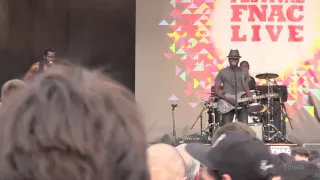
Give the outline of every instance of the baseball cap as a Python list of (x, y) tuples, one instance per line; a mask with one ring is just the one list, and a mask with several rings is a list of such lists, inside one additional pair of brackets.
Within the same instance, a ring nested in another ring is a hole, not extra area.
[(186, 150), (190, 155), (196, 159), (201, 163), (208, 168), (209, 171), (214, 171), (220, 174), (229, 174), (232, 179), (241, 180), (259, 180), (268, 179), (278, 175), (277, 170), (276, 163), (274, 163), (274, 159), (268, 148), (264, 144), (262, 141), (243, 132), (238, 132), (232, 131), (221, 135), (217, 140), (213, 146), (207, 146), (203, 144), (195, 143), (191, 143), (186, 146)]

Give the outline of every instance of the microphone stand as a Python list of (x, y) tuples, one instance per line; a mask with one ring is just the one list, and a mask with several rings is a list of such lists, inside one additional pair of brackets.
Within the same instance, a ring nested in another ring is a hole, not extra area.
[(235, 121), (238, 122), (238, 108), (237, 93), (238, 93), (237, 90), (237, 80), (236, 73), (236, 69), (234, 68), (237, 68), (233, 66), (233, 68), (232, 66), (234, 74), (235, 80)]
[(173, 127), (173, 134), (174, 142), (174, 146), (177, 144), (176, 137), (175, 120), (175, 118), (174, 109), (179, 105), (175, 104), (171, 104), (172, 109), (172, 113)]

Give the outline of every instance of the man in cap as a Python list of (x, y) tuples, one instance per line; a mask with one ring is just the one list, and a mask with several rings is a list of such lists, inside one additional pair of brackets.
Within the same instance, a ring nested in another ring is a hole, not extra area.
[(196, 159), (205, 166), (202, 173), (202, 178), (205, 180), (271, 180), (280, 179), (278, 172), (279, 169), (275, 163), (272, 155), (269, 150), (262, 141), (243, 132), (231, 131), (221, 135), (213, 145), (212, 147), (203, 144), (191, 143), (186, 146), (186, 150), (192, 157)]
[(239, 60), (241, 57), (239, 52), (236, 48), (236, 50), (230, 50), (228, 57), (228, 59), (230, 66), (227, 67), (220, 70), (215, 79), (215, 86), (214, 90), (216, 95), (221, 99), (218, 103), (218, 108), (222, 114), (222, 120), (221, 125), (232, 122), (235, 114), (236, 116), (236, 120), (248, 124), (248, 108), (244, 105), (239, 104), (237, 100), (239, 97), (236, 98), (237, 94), (243, 94), (247, 96), (247, 97), (251, 97), (249, 86), (248, 84), (251, 79), (247, 69), (238, 66)]

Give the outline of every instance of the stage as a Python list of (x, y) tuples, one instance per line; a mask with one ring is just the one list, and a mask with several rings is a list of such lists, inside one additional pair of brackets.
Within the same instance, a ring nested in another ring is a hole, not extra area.
[[(286, 87), (287, 95), (286, 99), (275, 105), (275, 111), (284, 107), (289, 118), (281, 118), (281, 123), (285, 123), (287, 137), (292, 143), (299, 144), (320, 142), (320, 136), (315, 135), (320, 131), (320, 121), (318, 109), (320, 108), (320, 33), (320, 11), (315, 7), (320, 7), (320, 0), (301, 1), (301, 3), (278, 1), (271, 3), (251, 2), (249, 7), (248, 3), (222, 0), (182, 0), (159, 1), (137, 0), (136, 38), (136, 76), (135, 93), (137, 101), (141, 105), (146, 122), (146, 131), (149, 142), (159, 139), (165, 134), (172, 134), (173, 119), (175, 119), (175, 130), (178, 137), (184, 137), (202, 131), (199, 124), (191, 128), (202, 110), (211, 93), (211, 87), (215, 85), (216, 76), (220, 70), (229, 66), (227, 55), (231, 49), (238, 49), (241, 55), (240, 62), (248, 61), (250, 65), (249, 75), (254, 77), (260, 91), (268, 95), (267, 87), (269, 82), (266, 78), (256, 78), (256, 75), (272, 73), (279, 75), (274, 79), (277, 87)], [(208, 114), (203, 112), (203, 130), (207, 129)], [(274, 5), (282, 8), (276, 13), (270, 13)], [(292, 17), (292, 12), (297, 19), (295, 23), (291, 23)], [(171, 104), (176, 104), (173, 117)], [(268, 11), (262, 11), (261, 6), (269, 7)], [(293, 9), (287, 13), (286, 9)], [(282, 117), (286, 113), (279, 113)], [(296, 29), (295, 33), (289, 30)], [(249, 8), (238, 8), (243, 6)]]

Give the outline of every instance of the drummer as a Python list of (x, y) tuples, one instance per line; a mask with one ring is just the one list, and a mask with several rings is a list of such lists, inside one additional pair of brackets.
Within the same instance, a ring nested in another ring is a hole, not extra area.
[[(251, 76), (250, 75), (251, 79), (248, 83), (249, 83), (249, 89), (252, 90), (256, 90), (256, 83), (255, 79)], [(249, 72), (250, 67), (248, 61), (243, 61), (240, 63), (240, 67), (247, 69)]]

